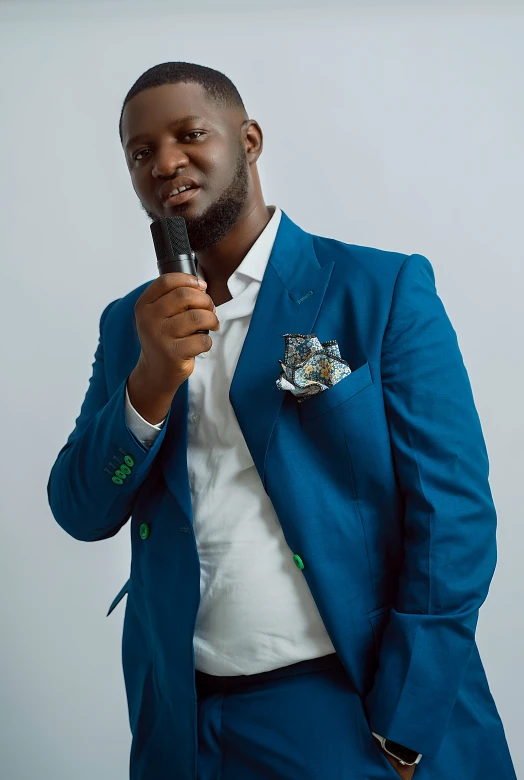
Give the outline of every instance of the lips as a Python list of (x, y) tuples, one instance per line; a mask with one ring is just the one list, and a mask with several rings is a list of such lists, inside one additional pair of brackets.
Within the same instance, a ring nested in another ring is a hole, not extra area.
[(163, 201), (164, 207), (175, 206), (186, 202), (190, 200), (198, 193), (200, 188), (194, 188), (183, 191), (182, 193), (180, 193), (172, 196)]
[[(174, 190), (188, 185), (192, 189), (173, 197), (180, 198), (186, 194), (199, 189), (199, 186), (196, 181), (188, 177), (178, 177), (176, 178), (164, 183), (161, 188), (159, 194), (163, 204), (169, 200), (171, 202), (172, 198), (171, 194)], [(181, 200), (176, 202), (182, 202)]]

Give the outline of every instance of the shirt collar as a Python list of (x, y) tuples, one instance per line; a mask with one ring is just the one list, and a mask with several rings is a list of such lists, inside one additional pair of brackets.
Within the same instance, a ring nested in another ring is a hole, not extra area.
[(273, 211), (273, 213), (268, 223), (235, 271), (233, 272), (232, 277), (242, 274), (261, 283), (276, 237), (281, 218), (281, 210), (276, 206), (271, 205), (267, 207)]
[[(281, 220), (282, 210), (277, 206), (269, 204), (268, 209), (272, 212), (272, 216), (266, 226), (235, 271), (231, 275), (228, 280), (228, 286), (231, 292), (230, 284), (233, 279), (233, 287), (236, 281), (240, 276), (255, 280), (261, 283), (264, 275), (269, 258), (271, 254)], [(197, 269), (197, 278), (204, 279), (203, 275), (199, 269)]]

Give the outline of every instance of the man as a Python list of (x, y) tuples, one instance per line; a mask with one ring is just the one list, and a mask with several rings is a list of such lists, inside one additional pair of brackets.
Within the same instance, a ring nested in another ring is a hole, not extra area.
[(262, 130), (248, 115), (234, 85), (216, 70), (186, 63), (164, 63), (145, 72), (127, 94), (121, 114), (121, 139), (134, 190), (150, 219), (183, 215), (198, 263), (197, 277), (176, 272), (158, 277), (105, 307), (90, 385), (74, 428), (53, 467), (47, 490), (55, 520), (74, 538), (92, 542), (114, 536), (131, 517), (132, 572), (109, 611), (127, 594), (122, 653), (132, 735), (130, 780), (286, 780), (407, 779), (508, 780), (515, 777), (501, 721), (488, 687), (475, 641), (478, 611), (487, 594), (496, 562), (496, 517), (488, 481), (488, 458), (466, 371), (453, 330), (436, 290), (428, 259), (352, 245), (304, 232), (277, 207), (264, 204), (256, 164), (262, 151)]

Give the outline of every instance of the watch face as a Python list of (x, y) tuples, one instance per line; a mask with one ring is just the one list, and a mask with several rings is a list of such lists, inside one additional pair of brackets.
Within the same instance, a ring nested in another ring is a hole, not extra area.
[(409, 749), (395, 742), (389, 741), (391, 740), (386, 740), (384, 744), (385, 749), (391, 753), (397, 758), (402, 761), (406, 762), (408, 764), (413, 764), (416, 760), (419, 754), (415, 751)]

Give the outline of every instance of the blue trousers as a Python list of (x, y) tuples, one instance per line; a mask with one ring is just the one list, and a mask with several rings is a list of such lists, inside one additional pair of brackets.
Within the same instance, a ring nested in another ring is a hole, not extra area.
[(333, 654), (322, 658), (298, 663), (268, 672), (245, 676), (217, 677), (195, 671), (198, 705), (198, 780), (357, 780), (399, 780), (399, 776), (382, 752), (379, 744), (369, 729), (360, 696), (355, 692), (337, 655)]

